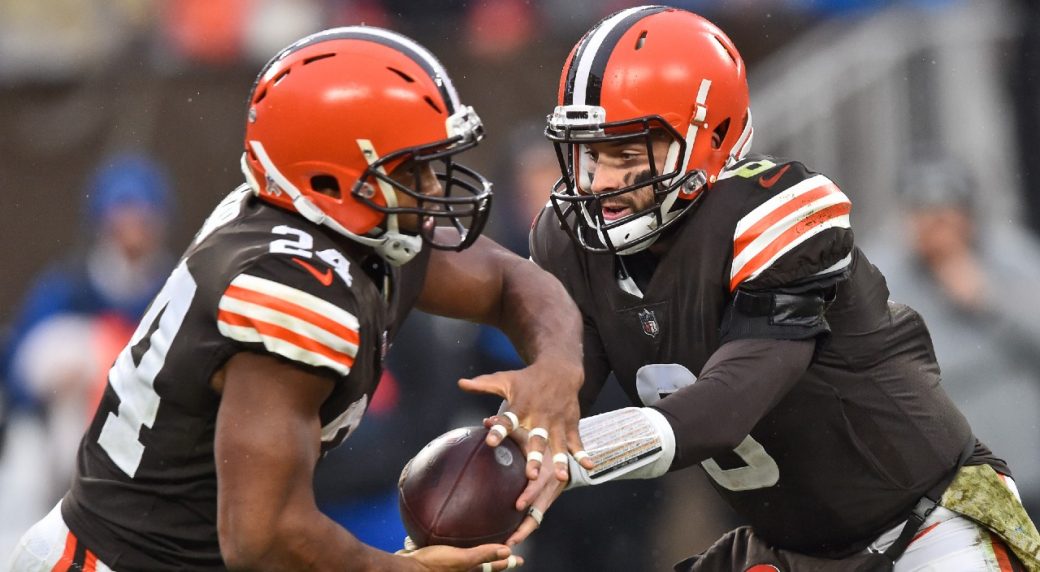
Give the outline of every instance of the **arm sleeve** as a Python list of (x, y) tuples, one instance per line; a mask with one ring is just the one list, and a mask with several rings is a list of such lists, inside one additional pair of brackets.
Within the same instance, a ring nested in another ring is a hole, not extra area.
[(662, 413), (674, 430), (677, 451), (671, 469), (680, 469), (700, 462), (720, 453), (732, 450), (747, 436), (760, 419), (772, 409), (802, 376), (810, 364), (816, 346), (812, 340), (779, 340), (745, 339), (729, 342), (718, 349), (708, 361), (701, 375), (693, 384), (680, 389), (656, 403), (653, 407)]

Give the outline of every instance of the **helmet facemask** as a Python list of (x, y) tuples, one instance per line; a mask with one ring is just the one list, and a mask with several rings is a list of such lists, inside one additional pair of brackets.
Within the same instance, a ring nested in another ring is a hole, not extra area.
[[(563, 177), (551, 195), (559, 218), (580, 247), (588, 251), (627, 254), (646, 249), (693, 207), (705, 189), (715, 183), (726, 168), (745, 154), (750, 144), (751, 129), (744, 63), (732, 42), (716, 25), (686, 10), (653, 5), (625, 8), (601, 20), (576, 43), (562, 68), (556, 108), (549, 118), (546, 136), (558, 145)], [(647, 197), (630, 178), (601, 182), (595, 187), (600, 197), (582, 191), (585, 173), (573, 146), (622, 136), (641, 137), (650, 151), (651, 132), (667, 133), (672, 138), (662, 165), (656, 165), (642, 185), (653, 188), (653, 205), (637, 214), (614, 210), (603, 215), (602, 202), (611, 200), (611, 193), (640, 192), (641, 208)], [(626, 189), (613, 189), (608, 184), (626, 185)]]
[[(683, 164), (688, 156), (688, 142), (667, 122), (659, 116), (649, 116), (614, 122), (603, 122), (603, 109), (595, 107), (560, 106), (550, 118), (546, 136), (554, 142), (562, 174), (551, 192), (551, 202), (558, 217), (573, 240), (585, 250), (596, 253), (631, 254), (647, 248), (686, 211), (693, 207), (706, 181), (704, 171), (685, 171)], [(646, 150), (648, 171), (626, 186), (595, 193), (591, 191), (595, 168), (587, 151), (591, 143), (622, 143), (639, 142)], [(636, 192), (646, 187), (652, 188), (653, 202), (648, 206), (609, 221), (604, 215), (604, 208), (613, 198)], [(654, 152), (654, 139), (667, 136), (669, 142), (662, 169)]]
[(475, 171), (454, 163), (454, 155), (476, 146), (483, 136), (482, 122), (470, 106), (463, 106), (445, 69), (427, 49), (400, 34), (368, 26), (349, 26), (312, 34), (279, 53), (261, 72), (251, 94), (242, 165), (248, 183), (262, 199), (326, 227), (372, 249), (392, 265), (405, 264), (419, 253), (424, 243), (434, 248), (460, 250), (474, 243), (488, 219), (491, 199), (491, 184)]
[[(352, 197), (365, 205), (387, 216), (382, 229), (384, 233), (421, 237), (422, 241), (434, 248), (444, 250), (463, 250), (472, 244), (481, 233), (489, 217), (492, 197), (490, 182), (479, 173), (454, 161), (453, 156), (477, 145), (483, 134), (480, 121), (469, 107), (448, 122), (456, 124), (448, 130), (455, 134), (448, 139), (430, 144), (401, 149), (382, 157), (377, 156), (374, 149), (360, 141), (361, 150), (369, 162), (369, 167), (358, 179), (351, 190)], [(424, 194), (420, 187), (423, 167), (427, 164), (431, 166), (443, 192), (436, 195)], [(401, 231), (400, 220), (401, 215), (413, 215), (420, 218), (415, 231)], [(393, 173), (410, 172), (412, 184), (406, 185), (386, 171), (392, 165)], [(415, 206), (402, 206), (399, 200), (401, 196), (408, 197)], [(451, 230), (437, 232), (438, 227)]]

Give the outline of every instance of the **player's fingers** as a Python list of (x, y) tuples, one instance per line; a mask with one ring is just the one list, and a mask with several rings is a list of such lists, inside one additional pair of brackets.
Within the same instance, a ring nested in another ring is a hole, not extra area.
[(569, 461), (570, 457), (567, 453), (561, 452), (553, 453), (552, 461), (556, 480), (564, 483), (569, 482)]
[(532, 439), (537, 438), (547, 442), (550, 440), (549, 430), (544, 427), (537, 426), (530, 429), (527, 434), (528, 440)]
[(563, 482), (567, 482), (569, 478), (569, 459), (567, 454), (568, 448), (568, 441), (562, 424), (558, 424), (553, 427), (546, 453), (552, 455), (550, 459), (546, 459), (547, 463), (552, 462), (553, 470), (556, 480)]
[(491, 423), (486, 441), (489, 446), (497, 446), (512, 432), (516, 431), (520, 426), (518, 417), (510, 411), (504, 411), (490, 418)]
[(542, 426), (536, 426), (527, 431), (527, 438), (526, 442), (529, 453), (528, 460), (530, 462), (532, 458), (531, 451), (534, 450), (533, 445), (534, 442), (540, 442), (542, 447), (539, 455), (533, 457), (538, 460), (538, 471), (545, 462), (545, 457), (551, 454), (552, 450), (550, 444), (550, 435), (549, 430)]
[(548, 442), (545, 438), (535, 439), (531, 439), (529, 432), (527, 443), (527, 460), (526, 471), (528, 479), (533, 481), (538, 478), (539, 473), (546, 455), (549, 454), (548, 447)]
[(519, 511), (526, 511), (529, 506), (541, 495), (552, 482), (545, 479), (528, 480), (527, 485), (515, 502), (515, 508)]
[(505, 559), (512, 555), (512, 551), (510, 547), (502, 544), (483, 544), (471, 548), (465, 549), (472, 561), (488, 563)]
[(582, 465), (585, 469), (590, 469), (594, 468), (594, 463), (587, 453), (578, 432), (574, 431), (567, 434), (567, 449), (578, 463)]
[(473, 393), (483, 393), (496, 395), (508, 400), (507, 382), (505, 376), (492, 374), (478, 376), (473, 378), (463, 378), (459, 379), (458, 384), (462, 390)]
[(489, 559), (473, 570), (483, 572), (495, 572), (517, 568), (523, 565), (524, 561), (521, 557), (511, 554), (507, 556), (501, 557), (494, 560)]
[(509, 546), (516, 546), (523, 542), (528, 537), (540, 526), (531, 516), (527, 516), (522, 522), (516, 531), (507, 539), (506, 544)]

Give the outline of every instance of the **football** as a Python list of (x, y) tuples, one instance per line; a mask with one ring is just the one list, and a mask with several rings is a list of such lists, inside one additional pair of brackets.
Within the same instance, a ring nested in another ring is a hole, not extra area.
[(527, 484), (524, 453), (512, 439), (505, 439), (499, 447), (491, 448), (484, 443), (489, 430), (482, 427), (464, 427), (447, 432), (427, 444), (404, 468), (399, 480), (399, 509), (404, 527), (411, 539), (420, 547), (436, 544), (469, 547), (487, 543), (503, 543), (521, 523), (525, 515), (515, 509), (515, 502)]

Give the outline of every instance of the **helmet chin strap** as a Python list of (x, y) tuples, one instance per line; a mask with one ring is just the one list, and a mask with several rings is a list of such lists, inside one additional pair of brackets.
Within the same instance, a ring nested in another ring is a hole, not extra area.
[[(420, 251), (422, 238), (387, 232), (379, 237), (368, 237), (359, 235), (350, 231), (337, 221), (330, 217), (308, 198), (280, 172), (271, 160), (260, 141), (249, 141), (250, 146), (266, 173), (268, 187), (272, 184), (290, 197), (294, 207), (300, 215), (315, 224), (326, 226), (355, 241), (371, 248), (391, 265), (399, 266), (411, 260)], [(242, 171), (254, 193), (259, 194), (261, 188), (259, 182), (249, 169), (245, 154), (243, 154), (240, 163)], [(395, 218), (393, 226), (396, 232), (396, 215), (387, 215)]]
[[(382, 246), (377, 247), (377, 252), (388, 262), (395, 265), (400, 265), (411, 260), (421, 249), (423, 240), (420, 236), (407, 234), (400, 232), (397, 213), (387, 213), (386, 218), (386, 231), (382, 236), (385, 240)], [(398, 207), (396, 191), (382, 178), (376, 177), (376, 183), (384, 197), (388, 209)], [(379, 157), (369, 139), (358, 139), (357, 143), (370, 167), (378, 161)], [(375, 166), (376, 171), (383, 176), (388, 176), (382, 166)]]

